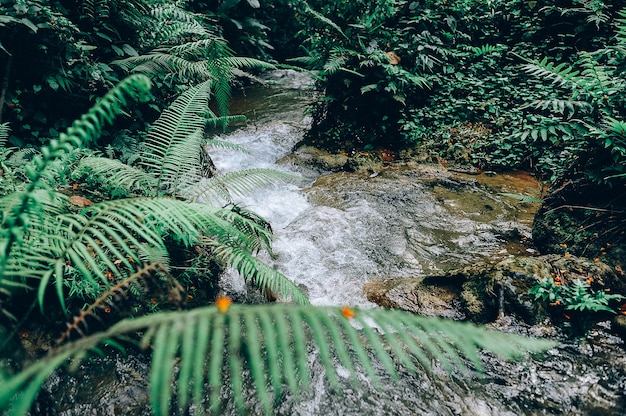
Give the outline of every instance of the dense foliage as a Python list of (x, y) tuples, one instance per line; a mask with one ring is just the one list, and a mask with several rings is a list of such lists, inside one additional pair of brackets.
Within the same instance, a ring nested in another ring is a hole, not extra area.
[[(239, 56), (250, 55), (267, 58), (271, 49), (267, 36), (268, 29), (250, 13), (260, 7), (258, 1), (198, 2), (169, 2), (161, 0), (108, 1), (96, 0), (66, 1), (14, 0), (2, 0), (0, 12), (0, 121), (12, 122), (12, 132), (9, 142), (15, 145), (40, 145), (56, 135), (70, 122), (88, 109), (93, 100), (102, 95), (125, 76), (125, 69), (114, 62), (155, 52), (163, 47), (180, 45), (185, 40), (214, 39), (225, 43), (224, 36), (228, 36), (231, 46)], [(123, 127), (143, 129), (171, 100), (179, 87), (173, 80), (155, 80), (158, 88), (153, 93), (162, 100), (151, 103), (152, 109), (143, 106), (135, 110), (133, 120), (124, 120)], [(195, 60), (210, 57), (213, 52), (205, 45), (194, 45), (192, 49)]]
[(624, 25), (618, 2), (572, 1), (439, 1), (327, 2), (310, 0), (303, 8), (306, 57), (295, 60), (317, 71), (324, 98), (315, 108), (313, 128), (307, 141), (329, 148), (347, 150), (377, 147), (398, 148), (425, 145), (444, 158), (486, 167), (530, 167), (551, 179), (585, 159), (589, 160), (588, 173), (600, 180), (621, 172), (624, 154), (622, 94), (624, 55)]
[[(259, 251), (271, 252), (271, 228), (261, 217), (233, 204), (231, 196), (287, 177), (277, 172), (258, 169), (217, 176), (207, 150), (212, 146), (242, 150), (227, 142), (208, 139), (207, 130), (242, 118), (228, 115), (228, 102), (235, 77), (255, 78), (252, 71), (274, 67), (256, 58), (271, 58), (268, 29), (258, 18), (272, 23), (301, 12), (331, 26), (348, 41), (351, 37), (319, 12), (285, 0), (263, 10), (258, 0), (212, 2), (143, 0), (127, 1), (82, 0), (77, 1), (2, 0), (0, 14), (1, 93), (0, 154), (0, 412), (19, 415), (27, 413), (47, 377), (60, 366), (83, 359), (88, 351), (132, 346), (152, 351), (150, 383), (152, 409), (157, 414), (219, 412), (222, 387), (229, 384), (237, 409), (245, 413), (243, 386), (247, 373), (265, 413), (272, 414), (272, 399), (281, 399), (281, 388), (296, 395), (310, 380), (307, 351), (316, 348), (330, 383), (337, 386), (336, 360), (348, 370), (354, 382), (359, 369), (375, 380), (379, 369), (395, 376), (399, 365), (409, 370), (430, 369), (433, 358), (453, 368), (480, 367), (479, 349), (487, 349), (506, 357), (550, 347), (552, 343), (492, 332), (474, 326), (384, 310), (359, 310), (348, 307), (314, 308), (295, 283), (258, 259)], [(379, 85), (382, 90), (393, 93), (389, 105), (406, 102), (412, 89), (427, 86), (423, 78), (398, 67), (382, 49), (357, 44), (347, 54), (374, 64), (368, 89), (378, 90), (376, 71), (380, 69), (401, 80)], [(231, 305), (232, 299), (215, 296), (218, 274), (223, 267), (234, 267), (248, 282), (284, 302), (280, 305)], [(48, 325), (61, 336), (38, 359), (13, 361), (11, 349), (22, 350), (18, 334), (23, 325)], [(388, 20), (395, 9), (385, 3), (373, 12)], [(327, 76), (338, 70), (354, 74), (337, 54), (338, 67), (328, 66)], [(272, 37), (289, 49), (293, 44), (285, 33)], [(373, 19), (357, 30), (374, 30)]]

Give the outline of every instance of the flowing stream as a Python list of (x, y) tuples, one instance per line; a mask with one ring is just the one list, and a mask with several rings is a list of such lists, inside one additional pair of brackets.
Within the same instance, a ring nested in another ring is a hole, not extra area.
[[(293, 154), (293, 149), (310, 122), (304, 111), (313, 98), (308, 77), (290, 71), (271, 73), (267, 82), (276, 83), (275, 87), (249, 89), (243, 98), (234, 102), (231, 113), (248, 115), (249, 120), (245, 126), (236, 126), (220, 137), (251, 150), (252, 155), (222, 150), (210, 152), (218, 169), (223, 172), (254, 167), (270, 168), (290, 172), (299, 178), (293, 182), (264, 188), (238, 202), (269, 220), (277, 237), (274, 246), (277, 259), (265, 259), (302, 287), (315, 305), (351, 305), (374, 307), (363, 294), (363, 284), (371, 280), (413, 277), (460, 266), (481, 259), (494, 259), (533, 251), (521, 242), (529, 236), (532, 214), (498, 192), (523, 193), (526, 188), (540, 186), (524, 173), (476, 177), (448, 172), (439, 167), (390, 164), (380, 171), (359, 173), (331, 173), (308, 163), (306, 154)], [(313, 375), (313, 387), (298, 400), (288, 397), (275, 407), (278, 415), (621, 415), (626, 414), (626, 361), (623, 357), (623, 341), (606, 330), (606, 325), (599, 325), (579, 340), (563, 339), (563, 344), (541, 357), (533, 357), (521, 362), (507, 363), (485, 354), (485, 375), (449, 376), (441, 369), (436, 369), (437, 376), (403, 374), (398, 383), (383, 378), (380, 391), (365, 383), (357, 390), (346, 381), (342, 395), (330, 390), (313, 352), (310, 359)], [(47, 390), (60, 404), (62, 416), (96, 414), (101, 415), (146, 414), (146, 361), (113, 359), (104, 359), (96, 365), (104, 375), (95, 375), (87, 370), (63, 379), (59, 376), (48, 383)], [(507, 331), (533, 335), (552, 333), (554, 328), (526, 327), (505, 318), (495, 324)], [(232, 272), (222, 280), (224, 291), (233, 296), (245, 296), (246, 288), (242, 280)], [(99, 394), (83, 388), (91, 383), (78, 381), (83, 376), (97, 385), (101, 378), (112, 378), (117, 386)], [(261, 410), (253, 407), (251, 415)]]
[[(391, 165), (377, 173), (332, 173), (313, 168), (290, 154), (310, 122), (303, 112), (311, 98), (307, 88), (309, 80), (305, 75), (287, 72), (279, 89), (252, 90), (242, 101), (251, 110), (235, 105), (234, 114), (238, 110), (251, 118), (247, 126), (233, 131), (224, 138), (251, 151), (251, 155), (221, 151), (211, 152), (218, 170), (224, 172), (254, 167), (270, 168), (292, 173), (303, 178), (295, 184), (264, 188), (238, 202), (269, 220), (277, 237), (273, 246), (278, 258), (272, 265), (305, 288), (312, 302), (319, 305), (349, 305), (372, 306), (362, 293), (362, 284), (373, 279), (410, 277), (456, 266), (481, 258), (506, 254), (507, 246), (503, 237), (507, 232), (528, 235), (532, 217), (517, 208), (516, 202), (508, 201), (486, 187), (476, 187), (476, 179), (468, 175), (452, 175), (440, 167), (428, 166), (409, 168), (404, 165)], [(507, 175), (512, 184), (511, 192), (524, 191), (523, 186), (539, 185), (526, 175)], [(243, 281), (225, 281), (228, 291), (244, 290)], [(503, 178), (485, 179), (495, 183)]]

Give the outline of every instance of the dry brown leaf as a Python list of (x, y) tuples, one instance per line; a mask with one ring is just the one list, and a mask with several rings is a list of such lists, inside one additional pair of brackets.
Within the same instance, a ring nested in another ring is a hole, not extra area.
[(401, 59), (395, 52), (391, 51), (384, 54), (388, 57), (390, 65), (397, 65), (400, 63)]
[(73, 195), (75, 196), (70, 197), (69, 202), (73, 205), (80, 207), (90, 206), (94, 203), (86, 198), (77, 195)]

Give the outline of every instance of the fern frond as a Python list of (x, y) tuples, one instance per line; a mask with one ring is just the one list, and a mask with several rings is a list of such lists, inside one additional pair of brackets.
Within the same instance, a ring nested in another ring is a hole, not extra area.
[(225, 245), (217, 246), (212, 242), (207, 240), (205, 244), (213, 248), (213, 254), (221, 261), (236, 270), (246, 281), (255, 285), (264, 291), (268, 290), (275, 295), (279, 294), (282, 298), (298, 305), (308, 305), (310, 302), (307, 297), (297, 285), (281, 273), (259, 260), (247, 250), (242, 248), (230, 245)]
[[(236, 151), (242, 153), (249, 155), (252, 155), (252, 152), (245, 148), (241, 146), (226, 140), (216, 139), (207, 139), (204, 144), (208, 147), (216, 149), (223, 149)], [(237, 118), (238, 122), (241, 119)]]
[(616, 36), (618, 43), (622, 45), (626, 45), (626, 9), (621, 9), (617, 13), (620, 18), (615, 19), (616, 25)]
[(213, 36), (180, 44), (165, 48), (164, 52), (186, 59), (194, 59), (203, 58), (214, 59), (223, 56), (232, 56), (233, 52), (227, 45), (225, 40), (221, 38)]
[(92, 19), (96, 20), (101, 21), (108, 19), (110, 15), (110, 10), (109, 5), (107, 0), (83, 0), (81, 4), (81, 12), (85, 15)]
[(212, 76), (211, 72), (204, 61), (193, 61), (165, 52), (156, 51), (145, 55), (135, 56), (111, 62), (126, 71), (131, 71), (150, 75), (176, 74), (183, 78), (190, 79), (206, 79)]
[(340, 34), (347, 40), (350, 40), (343, 31), (337, 24), (327, 17), (311, 8), (307, 3), (304, 3), (305, 7), (305, 11), (318, 20), (329, 26), (335, 30)]
[(114, 195), (117, 189), (123, 189), (123, 194), (127, 195), (138, 194), (146, 196), (153, 196), (158, 184), (157, 179), (153, 176), (141, 170), (123, 163), (118, 160), (101, 157), (92, 156), (81, 159), (78, 166), (72, 176), (82, 176), (83, 172), (95, 178), (105, 187), (110, 189)]
[(120, 114), (131, 100), (143, 102), (148, 100), (151, 85), (150, 80), (142, 75), (132, 75), (122, 81), (102, 98), (84, 115), (70, 126), (66, 133), (62, 133), (58, 140), (53, 139), (48, 146), (42, 148), (40, 157), (35, 158), (33, 165), (27, 167), (26, 171), (30, 181), (25, 192), (17, 194), (21, 201), (11, 207), (9, 211), (4, 213), (0, 233), (0, 278), (4, 278), (5, 270), (14, 244), (21, 241), (22, 236), (26, 231), (23, 217), (29, 213), (37, 212), (32, 210), (36, 202), (34, 196), (38, 188), (45, 185), (42, 180), (50, 173), (49, 168), (67, 152), (85, 145), (99, 136), (104, 125), (112, 123), (115, 117)]
[[(164, 111), (156, 122), (151, 127), (144, 143), (146, 150), (142, 153), (140, 165), (155, 176), (160, 183), (167, 182), (181, 170), (197, 168), (199, 163), (194, 165), (195, 159), (186, 161), (178, 158), (178, 165), (173, 165), (169, 158), (176, 158), (175, 149), (183, 148), (189, 140), (195, 143), (194, 135), (199, 131), (203, 133), (207, 122), (206, 115), (211, 94), (212, 81), (209, 80), (190, 88), (180, 96)], [(199, 146), (195, 150), (199, 158), (200, 152)]]
[(13, 150), (8, 158), (5, 163), (9, 166), (22, 169), (32, 160), (33, 156), (40, 154), (38, 150), (34, 148), (24, 148), (20, 149), (10, 149)]
[[(86, 284), (91, 286), (96, 294), (110, 285), (107, 271), (121, 280), (128, 271), (133, 271), (143, 263), (160, 261), (159, 253), (165, 252), (164, 239), (166, 235), (189, 247), (198, 243), (211, 246), (226, 265), (231, 265), (239, 270), (245, 278), (287, 297), (291, 296), (298, 302), (305, 298), (294, 284), (255, 258), (252, 253), (265, 248), (270, 236), (259, 224), (234, 212), (202, 204), (195, 204), (169, 198), (133, 198), (98, 203), (85, 208), (80, 214), (59, 213), (58, 203), (50, 203), (50, 215), (34, 215), (29, 222), (29, 233), (23, 236), (23, 243), (17, 247), (8, 260), (2, 283), (9, 282), (23, 283), (33, 281), (38, 281), (38, 302), (42, 305), (50, 282), (54, 283), (59, 301), (64, 305), (65, 297), (63, 291), (66, 272), (70, 268), (81, 274)], [(57, 200), (68, 202), (68, 198), (59, 194), (53, 194)], [(1, 198), (0, 203), (6, 202), (9, 198)]]
[(486, 329), (473, 325), (391, 310), (326, 307), (291, 307), (284, 305), (233, 305), (222, 309), (213, 306), (182, 312), (168, 312), (122, 321), (105, 331), (68, 344), (6, 381), (0, 394), (0, 408), (25, 409), (32, 402), (46, 377), (69, 358), (110, 339), (127, 334), (145, 333), (140, 345), (152, 348), (150, 387), (153, 412), (157, 415), (168, 415), (172, 406), (173, 382), (178, 393), (176, 403), (183, 412), (192, 407), (197, 415), (209, 412), (203, 399), (206, 385), (211, 395), (208, 404), (214, 413), (219, 412), (224, 370), (230, 376), (233, 399), (244, 413), (242, 387), (244, 381), (242, 374), (248, 373), (265, 414), (272, 414), (272, 400), (284, 389), (297, 396), (300, 389), (306, 391), (310, 379), (306, 351), (310, 348), (318, 349), (326, 378), (336, 385), (338, 379), (335, 358), (353, 375), (350, 379), (353, 384), (360, 383), (354, 372), (362, 369), (375, 378), (379, 362), (385, 372), (394, 375), (401, 366), (414, 373), (421, 368), (430, 371), (434, 359), (454, 371), (472, 367), (480, 369), (479, 350), (486, 350), (506, 359), (519, 358), (530, 352), (539, 352), (555, 346), (553, 342), (528, 338)]
[(187, 189), (186, 188), (187, 196), (190, 200), (220, 205), (225, 202), (230, 204), (233, 196), (244, 196), (257, 189), (278, 182), (293, 181), (299, 177), (287, 173), (269, 169), (257, 168), (253, 168), (230, 172), (215, 176), (196, 185)]
[(329, 58), (324, 64), (323, 69), (327, 75), (331, 75), (344, 68), (344, 66), (347, 61), (348, 57), (344, 54), (333, 53)]
[(194, 187), (196, 183), (200, 181), (203, 175), (201, 167), (201, 156), (202, 146), (204, 139), (204, 131), (200, 130), (196, 130), (183, 141), (172, 143), (168, 157), (163, 161), (159, 187), (166, 190), (168, 194), (177, 195), (185, 195), (187, 189)]
[(607, 72), (606, 67), (597, 63), (588, 52), (580, 52), (581, 58), (580, 64), (583, 68), (581, 75), (585, 76), (584, 88), (592, 97), (603, 102), (602, 98), (618, 94), (621, 90), (621, 85), (615, 85), (618, 79), (618, 78)]
[(170, 3), (160, 6), (154, 7), (150, 13), (157, 19), (156, 32), (156, 38), (155, 40), (157, 44), (178, 44), (181, 39), (189, 37), (190, 35), (205, 36), (211, 36), (212, 34), (208, 29), (199, 22), (197, 17), (192, 13), (174, 4)]
[(3, 122), (5, 123), (0, 123), (0, 147), (5, 147), (7, 142), (8, 137), (10, 132), (10, 126), (8, 122)]
[(155, 206), (140, 199), (127, 199), (96, 204), (84, 209), (81, 214), (63, 214), (52, 217), (42, 225), (42, 229), (32, 229), (28, 239), (29, 244), (27, 248), (21, 247), (9, 261), (6, 275), (23, 276), (29, 265), (36, 261), (48, 261), (48, 267), (30, 268), (27, 275), (30, 279), (39, 279), (38, 300), (42, 309), (49, 282), (53, 280), (59, 300), (65, 309), (64, 279), (66, 272), (70, 267), (80, 273), (86, 284), (90, 285), (95, 293), (99, 293), (102, 287), (107, 288), (110, 284), (106, 271), (120, 279), (124, 277), (124, 269), (132, 271), (142, 258), (150, 258), (150, 246), (161, 252), (166, 251), (161, 235), (144, 217), (151, 215), (145, 210)]
[(540, 79), (547, 79), (553, 82), (552, 83), (561, 87), (567, 87), (584, 89), (583, 88), (581, 73), (566, 63), (561, 63), (557, 65), (546, 57), (541, 60), (542, 61), (535, 60), (522, 66), (523, 70), (530, 75), (531, 75)]
[(228, 115), (229, 103), (231, 95), (231, 82), (235, 75), (237, 69), (244, 68), (269, 69), (277, 69), (274, 65), (268, 63), (257, 59), (244, 57), (230, 56), (225, 56), (208, 61), (208, 67), (214, 82), (214, 93), (220, 115), (224, 116)]
[(258, 59), (246, 57), (232, 56), (227, 56), (218, 59), (225, 63), (228, 67), (233, 68), (262, 69), (260, 70), (272, 70), (276, 69), (276, 66), (272, 64)]
[[(311, 55), (307, 55), (309, 56), (304, 56), (292, 58), (288, 58), (287, 61), (290, 62), (300, 63), (311, 67), (317, 66), (319, 60), (320, 59)], [(287, 69), (291, 69), (302, 70), (300, 67), (290, 67)]]
[[(62, 214), (69, 198), (64, 195), (50, 192), (46, 190), (35, 190), (30, 192), (28, 209), (21, 213), (19, 219), (21, 227), (18, 231), (23, 231), (16, 234), (16, 243), (10, 252), (10, 256), (4, 258), (4, 269), (0, 277), (0, 291), (9, 292), (13, 288), (27, 288), (28, 279), (33, 276), (37, 278), (41, 275), (34, 271), (42, 267), (49, 267), (50, 261), (46, 257), (36, 256), (29, 246), (30, 233), (25, 230), (42, 229), (50, 217)], [(12, 193), (0, 198), (0, 210), (3, 222), (7, 220), (13, 210), (21, 205), (26, 197), (26, 190)], [(13, 262), (12, 257), (19, 257), (22, 252), (33, 255), (25, 263), (25, 268), (16, 273), (11, 272)]]
[(469, 48), (472, 52), (474, 55), (474, 57), (478, 57), (500, 51), (503, 49), (503, 45), (497, 45), (485, 44), (485, 45), (474, 47), (469, 47)]

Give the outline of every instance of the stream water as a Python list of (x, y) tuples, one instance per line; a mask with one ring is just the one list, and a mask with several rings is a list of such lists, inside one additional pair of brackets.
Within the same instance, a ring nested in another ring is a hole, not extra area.
[[(237, 202), (269, 220), (277, 237), (273, 245), (278, 258), (272, 265), (305, 288), (312, 302), (319, 305), (335, 305), (342, 304), (370, 306), (362, 291), (363, 283), (374, 279), (410, 277), (456, 266), (481, 258), (500, 256), (507, 253), (506, 234), (528, 235), (533, 214), (519, 209), (519, 205), (498, 195), (496, 189), (503, 178), (485, 176), (482, 180), (484, 186), (476, 186), (476, 178), (469, 175), (453, 175), (440, 166), (422, 166), (390, 165), (378, 173), (332, 173), (313, 168), (290, 154), (310, 122), (303, 112), (311, 98), (306, 88), (308, 77), (290, 71), (282, 81), (280, 89), (253, 89), (240, 103), (250, 107), (240, 107), (236, 101), (233, 111), (247, 114), (250, 119), (247, 126), (233, 131), (225, 138), (251, 151), (251, 155), (220, 151), (211, 153), (215, 163), (221, 172), (254, 167), (265, 167), (292, 173), (302, 178), (295, 184), (265, 188)], [(510, 174), (503, 177), (508, 179), (508, 191), (522, 193), (527, 186), (540, 186), (529, 175)], [(227, 291), (245, 290), (243, 281), (224, 281)]]
[[(269, 82), (278, 83), (278, 87), (249, 89), (243, 99), (234, 101), (232, 113), (248, 115), (247, 125), (235, 127), (221, 137), (251, 150), (252, 156), (223, 150), (211, 152), (217, 168), (222, 172), (253, 167), (265, 167), (294, 173), (300, 178), (292, 183), (264, 188), (238, 202), (269, 220), (277, 237), (274, 246), (277, 259), (265, 259), (306, 290), (313, 304), (373, 306), (362, 293), (363, 283), (373, 280), (417, 276), (462, 265), (481, 259), (495, 259), (532, 250), (519, 241), (529, 236), (532, 213), (497, 192), (523, 193), (526, 188), (540, 186), (524, 173), (477, 177), (450, 173), (439, 167), (390, 164), (377, 173), (331, 173), (302, 162), (304, 158), (292, 157), (292, 150), (310, 122), (304, 111), (313, 98), (308, 77), (289, 71), (270, 74)], [(365, 384), (357, 390), (346, 381), (341, 396), (330, 390), (320, 369), (316, 370), (316, 356), (312, 354), (313, 388), (297, 401), (287, 397), (275, 408), (278, 415), (626, 415), (626, 361), (623, 357), (623, 340), (608, 333), (607, 324), (600, 324), (580, 340), (562, 338), (563, 344), (541, 357), (530, 357), (523, 362), (507, 363), (484, 354), (485, 375), (460, 378), (442, 373), (436, 377), (403, 375), (399, 383), (383, 381), (381, 391)], [(101, 415), (146, 414), (146, 362), (113, 357), (96, 364), (104, 376), (95, 376), (86, 369), (74, 375), (52, 379), (46, 389), (59, 402), (62, 416), (96, 414)], [(494, 325), (511, 332), (540, 335), (554, 332), (553, 328), (524, 326), (505, 317)], [(225, 292), (234, 296), (245, 296), (246, 284), (232, 272), (221, 282)], [(117, 388), (100, 393), (91, 392), (81, 387), (99, 383), (100, 378), (114, 378)], [(95, 383), (79, 383), (80, 377), (93, 378)]]

